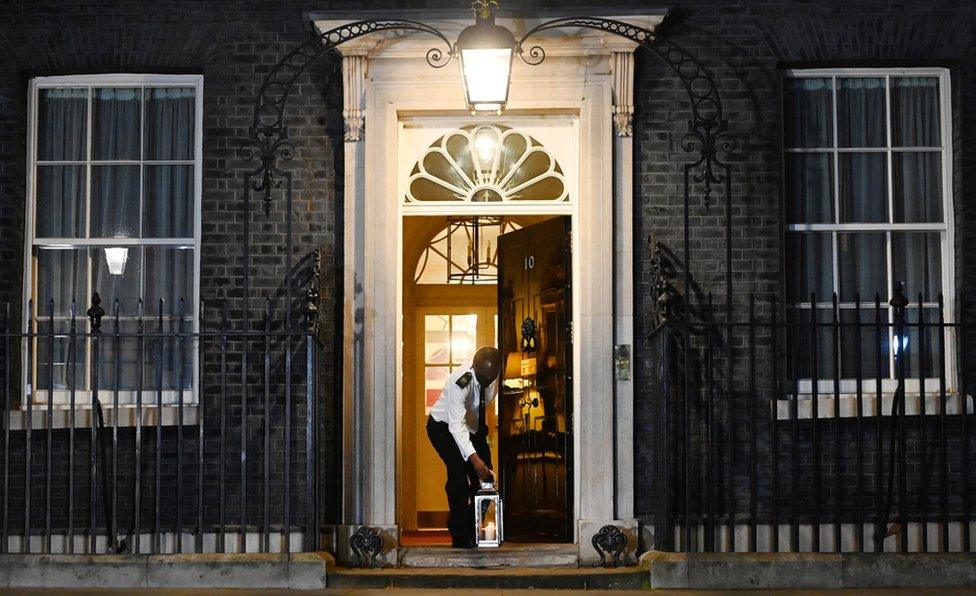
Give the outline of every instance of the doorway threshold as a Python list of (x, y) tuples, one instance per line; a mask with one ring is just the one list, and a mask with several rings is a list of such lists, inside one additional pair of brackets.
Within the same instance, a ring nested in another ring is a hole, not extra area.
[(577, 545), (569, 543), (554, 544), (550, 543), (505, 543), (496, 548), (481, 548), (459, 549), (443, 546), (412, 546), (400, 547), (398, 551), (398, 563), (399, 567), (448, 568), (492, 568), (515, 567), (525, 568), (558, 567), (579, 567), (579, 549)]

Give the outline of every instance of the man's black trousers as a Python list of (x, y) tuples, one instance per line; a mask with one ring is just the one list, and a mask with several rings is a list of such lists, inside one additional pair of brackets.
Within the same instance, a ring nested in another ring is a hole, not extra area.
[[(463, 459), (460, 451), (446, 423), (437, 421), (428, 415), (427, 426), (427, 434), (432, 445), (446, 466), (447, 480), (445, 486), (450, 512), (448, 520), (448, 528), (451, 534), (453, 546), (473, 546), (475, 541), (474, 522), (474, 496), (479, 488), (479, 481), (471, 463)], [(479, 432), (469, 436), (476, 453), (491, 468), (491, 455), (487, 440), (487, 427), (483, 427)]]

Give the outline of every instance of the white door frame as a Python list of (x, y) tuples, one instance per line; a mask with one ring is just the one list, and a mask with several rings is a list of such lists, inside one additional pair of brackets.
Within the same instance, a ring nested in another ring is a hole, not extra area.
[[(579, 183), (569, 185), (569, 202), (534, 203), (512, 202), (488, 203), (458, 202), (405, 205), (401, 199), (403, 189), (397, 184), (396, 203), (398, 213), (397, 294), (398, 313), (403, 313), (404, 264), (403, 259), (403, 222), (405, 217), (422, 216), (468, 216), (481, 214), (500, 215), (563, 215), (571, 217), (571, 236), (578, 239), (580, 231)], [(428, 118), (428, 110), (419, 115), (427, 123), (436, 123), (448, 130), (473, 123), (499, 123), (518, 129), (519, 125), (537, 119), (537, 115), (528, 113), (513, 115), (511, 111), (502, 116), (490, 117), (477, 117), (452, 115)], [(579, 406), (580, 376), (574, 372), (580, 370), (580, 352), (574, 344), (572, 369), (573, 373), (573, 408), (572, 431), (574, 443), (573, 473), (574, 483), (573, 515), (578, 511), (580, 467), (576, 451), (579, 447), (578, 433), (579, 421), (577, 410)], [(574, 247), (571, 252), (572, 282), (572, 294), (570, 320), (575, 320), (579, 316), (580, 294), (581, 259)], [(397, 418), (396, 463), (397, 483), (399, 480), (403, 453), (398, 449), (402, 442), (402, 417), (404, 396), (401, 372), (396, 379), (396, 412)], [(577, 114), (566, 111), (548, 117), (556, 119), (572, 128), (571, 136), (576, 147), (580, 146), (579, 119)], [(398, 369), (403, 371), (403, 316), (397, 318), (396, 343), (397, 352), (396, 361)], [(404, 124), (415, 118), (408, 110), (397, 110), (397, 134), (398, 138)], [(564, 171), (570, 167), (577, 167), (580, 157), (577, 151), (571, 151), (570, 163), (563, 161), (559, 162)], [(419, 154), (407, 157), (398, 152), (400, 161), (394, 166), (400, 171), (404, 165), (403, 159), (410, 159), (414, 162), (423, 156)]]
[[(464, 103), (457, 68), (431, 69), (423, 59), (434, 38), (411, 35), (342, 45), (348, 135), (345, 148), (343, 410), (343, 525), (339, 528), (337, 549), (341, 557), (348, 548), (348, 536), (360, 526), (369, 525), (386, 532), (396, 541), (396, 453), (401, 370), (402, 216), (397, 186), (398, 128), (402, 117), (423, 114), (464, 117)], [(614, 244), (614, 239), (631, 235), (630, 223), (620, 213), (630, 213), (630, 184), (620, 182), (633, 174), (629, 151), (621, 151), (621, 137), (629, 135), (633, 42), (597, 31), (583, 30), (540, 40), (549, 57), (537, 67), (515, 64), (507, 114), (573, 114), (578, 118), (579, 196), (573, 211), (574, 325), (574, 428), (576, 537), (584, 563), (598, 558), (589, 541), (601, 526), (612, 522), (634, 538), (627, 551), (636, 550), (637, 523), (632, 518), (633, 440), (630, 381), (614, 382), (614, 329), (630, 324), (630, 307), (615, 306), (622, 316), (615, 318), (614, 288), (632, 288), (631, 257), (628, 240)], [(468, 21), (460, 19), (430, 22), (453, 38)], [(652, 30), (664, 15), (618, 17)], [(530, 19), (499, 21), (517, 32), (533, 25)], [(617, 410), (617, 453), (612, 453), (614, 421), (610, 413)], [(339, 26), (339, 21), (315, 21), (321, 31)], [(504, 212), (540, 213), (539, 206), (533, 205)], [(503, 213), (496, 204), (484, 208), (492, 213)]]

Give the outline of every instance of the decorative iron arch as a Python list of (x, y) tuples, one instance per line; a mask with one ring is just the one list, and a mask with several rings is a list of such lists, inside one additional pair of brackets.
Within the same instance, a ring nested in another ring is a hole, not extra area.
[[(599, 30), (628, 39), (661, 59), (681, 81), (690, 100), (691, 116), (679, 145), (684, 152), (697, 155), (695, 161), (684, 164), (684, 247), (683, 278), (687, 289), (690, 275), (689, 218), (690, 184), (692, 180), (701, 185), (704, 206), (709, 207), (714, 186), (723, 185), (726, 202), (726, 293), (727, 307), (731, 313), (732, 275), (731, 248), (731, 167), (722, 157), (736, 150), (736, 141), (729, 132), (718, 88), (712, 75), (692, 53), (669, 39), (644, 28), (617, 20), (593, 17), (564, 17), (544, 22), (525, 33), (517, 42), (516, 51), (527, 65), (539, 65), (545, 58), (545, 50), (539, 44), (527, 45), (529, 39), (544, 31), (560, 28), (585, 28)], [(447, 47), (434, 47), (427, 52), (427, 61), (432, 67), (442, 68), (455, 56), (455, 48), (443, 33), (431, 26), (418, 21), (391, 19), (387, 20), (362, 20), (335, 28), (310, 39), (287, 54), (266, 76), (255, 99), (253, 120), (248, 138), (237, 152), (243, 160), (258, 163), (245, 174), (244, 255), (243, 269), (245, 297), (250, 296), (250, 257), (249, 236), (251, 191), (263, 194), (265, 213), (269, 215), (274, 192), (286, 180), (287, 291), (289, 306), (291, 301), (291, 272), (292, 220), (291, 174), (280, 168), (278, 160), (287, 161), (294, 157), (296, 151), (284, 122), (284, 112), (295, 81), (315, 60), (344, 43), (363, 36), (384, 31), (414, 31), (432, 35)], [(311, 327), (311, 301), (307, 299), (306, 316)]]
[[(321, 56), (354, 39), (378, 32), (412, 31), (430, 35), (443, 44), (427, 51), (427, 62), (434, 68), (443, 67), (455, 57), (456, 49), (442, 32), (426, 24), (414, 20), (380, 19), (350, 23), (312, 37), (285, 55), (265, 77), (255, 99), (253, 119), (247, 137), (238, 150), (238, 157), (255, 165), (244, 172), (242, 272), (244, 328), (250, 326), (251, 202), (253, 192), (263, 195), (265, 216), (269, 216), (275, 192), (284, 185), (286, 250), (285, 261), (285, 326), (290, 330), (293, 318), (293, 231), (292, 173), (279, 165), (294, 158), (296, 152), (284, 121), (287, 103), (298, 77)], [(736, 149), (736, 143), (729, 131), (719, 92), (712, 75), (694, 55), (676, 43), (647, 29), (620, 21), (593, 17), (568, 17), (547, 21), (530, 30), (518, 40), (516, 50), (525, 64), (538, 65), (545, 59), (545, 50), (538, 44), (528, 46), (529, 39), (544, 31), (560, 28), (588, 28), (623, 37), (646, 49), (665, 62), (681, 81), (690, 100), (691, 118), (679, 143), (684, 152), (698, 155), (683, 164), (683, 287), (688, 289), (690, 277), (690, 190), (692, 182), (700, 184), (703, 203), (707, 209), (714, 187), (722, 185), (725, 197), (726, 299), (728, 329), (731, 336), (732, 250), (731, 166), (723, 157)], [(310, 339), (317, 330), (318, 274), (315, 270), (305, 293), (302, 314)], [(662, 536), (674, 530), (663, 521), (659, 524)], [(683, 301), (685, 322), (690, 318), (689, 299)], [(682, 333), (685, 355), (690, 347), (688, 333)], [(311, 416), (306, 421), (307, 436), (312, 437)], [(318, 547), (314, 532), (309, 532), (309, 544)], [(312, 483), (307, 484), (307, 500), (312, 501)], [(247, 369), (247, 350), (243, 350), (242, 367)], [(307, 475), (313, 476), (312, 463), (307, 463)], [(305, 367), (312, 368), (310, 350)], [(285, 366), (290, 376), (290, 359)]]
[(363, 20), (338, 27), (311, 38), (282, 58), (266, 76), (255, 99), (253, 119), (247, 139), (238, 150), (238, 155), (245, 161), (259, 160), (257, 166), (248, 173), (250, 189), (264, 194), (265, 214), (269, 215), (273, 191), (281, 186), (281, 180), (287, 175), (277, 165), (277, 160), (291, 161), (295, 154), (295, 149), (290, 139), (284, 120), (286, 105), (296, 80), (312, 64), (323, 55), (344, 43), (363, 36), (385, 31), (417, 31), (435, 36), (447, 46), (446, 51), (436, 46), (427, 52), (427, 63), (438, 69), (449, 63), (454, 54), (452, 45), (445, 35), (435, 28), (420, 22), (409, 20)]

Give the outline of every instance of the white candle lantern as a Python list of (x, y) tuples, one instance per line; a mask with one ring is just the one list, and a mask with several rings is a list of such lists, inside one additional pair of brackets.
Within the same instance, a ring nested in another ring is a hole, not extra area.
[(492, 481), (483, 481), (474, 501), (475, 511), (475, 528), (478, 547), (497, 547), (503, 542), (503, 512), (501, 498)]

